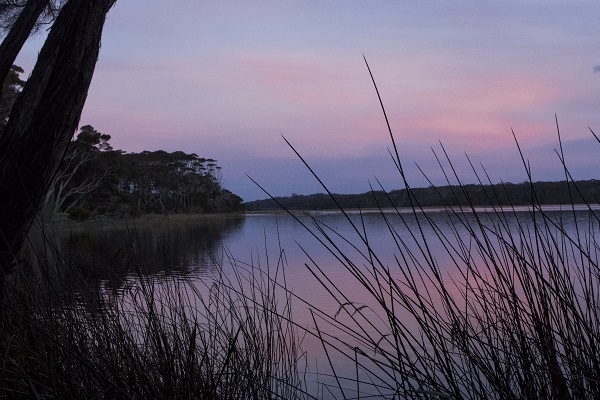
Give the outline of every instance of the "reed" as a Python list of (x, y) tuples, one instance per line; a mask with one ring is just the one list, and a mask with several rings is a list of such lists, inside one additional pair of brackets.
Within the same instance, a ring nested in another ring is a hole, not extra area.
[[(356, 234), (352, 238), (342, 237), (314, 216), (308, 224), (297, 218), (369, 295), (370, 303), (358, 302), (351, 293), (328, 277), (323, 266), (313, 261), (308, 253), (306, 266), (339, 307), (335, 316), (312, 308), (315, 327), (313, 334), (321, 341), (332, 375), (327, 387), (329, 395), (336, 398), (487, 399), (587, 399), (600, 397), (600, 280), (598, 235), (600, 220), (592, 204), (574, 205), (577, 189), (564, 158), (558, 124), (558, 159), (564, 169), (566, 188), (571, 183), (571, 204), (566, 204), (567, 214), (554, 214), (545, 210), (538, 200), (528, 163), (514, 138), (531, 186), (529, 211), (523, 212), (512, 205), (494, 206), (501, 194), (492, 185), (487, 172), (470, 165), (491, 204), (484, 209), (475, 207), (443, 146), (436, 157), (449, 185), (457, 185), (458, 189), (450, 201), (439, 195), (446, 208), (444, 220), (425, 211), (412, 191), (388, 123), (393, 148), (391, 154), (400, 178), (410, 195), (411, 211), (409, 215), (397, 209), (391, 214), (384, 209), (394, 208), (393, 201), (378, 206), (389, 232), (386, 255), (373, 246), (361, 214), (357, 220), (337, 205)], [(458, 277), (450, 277), (431, 250), (435, 246), (444, 249), (444, 262), (460, 273)], [(341, 376), (335, 360), (356, 364), (354, 376)], [(335, 202), (335, 197), (291, 145), (298, 156)], [(452, 237), (442, 234), (442, 224), (451, 227)], [(575, 224), (574, 234), (567, 228), (566, 224)], [(394, 254), (394, 263), (387, 262), (390, 253)], [(386, 121), (385, 107), (379, 98)], [(433, 238), (425, 233), (434, 232)]]
[[(355, 218), (338, 205), (355, 235), (345, 238), (314, 216), (307, 220), (290, 211), (360, 286), (370, 299), (365, 303), (326, 274), (326, 269), (306, 253), (306, 267), (337, 305), (336, 313), (327, 312), (294, 295), (286, 285), (284, 249), (274, 258), (244, 263), (225, 251), (212, 261), (220, 267), (203, 289), (197, 285), (204, 279), (192, 274), (162, 276), (135, 252), (134, 243), (125, 287), (111, 289), (90, 270), (80, 271), (48, 237), (43, 251), (32, 254), (34, 275), (24, 267), (9, 281), (0, 319), (0, 391), (4, 398), (123, 399), (204, 398), (213, 399), (331, 398), (490, 399), (600, 399), (600, 318), (599, 219), (593, 204), (576, 205), (577, 188), (567, 167), (558, 130), (558, 159), (564, 168), (566, 186), (572, 195), (568, 213), (554, 214), (544, 209), (536, 194), (528, 164), (515, 138), (531, 188), (529, 209), (525, 212), (510, 204), (497, 206), (502, 187), (493, 185), (485, 170), (471, 167), (491, 205), (484, 209), (475, 207), (443, 146), (436, 157), (449, 185), (457, 185), (452, 199), (440, 193), (440, 201), (446, 205), (445, 219), (426, 212), (411, 188), (389, 124), (393, 163), (412, 203), (409, 214), (394, 208), (394, 202), (380, 203), (378, 210), (389, 232), (384, 251), (373, 243), (361, 213)], [(328, 372), (321, 369), (316, 390), (306, 389), (307, 355), (301, 350), (302, 338), (308, 335), (320, 341)], [(314, 327), (300, 326), (293, 317), (292, 304), (298, 302), (309, 307)], [(305, 161), (307, 167), (335, 202), (336, 199)], [(443, 261), (432, 252), (433, 246), (445, 250)], [(448, 265), (459, 274), (451, 276), (446, 273)], [(385, 107), (378, 97), (386, 120)]]
[[(108, 290), (102, 281), (85, 275), (68, 261), (58, 249), (49, 257), (53, 250), (50, 243), (44, 254), (37, 254), (41, 270), (35, 279), (25, 271), (11, 279), (7, 298), (4, 304), (0, 340), (2, 363), (0, 378), (0, 392), (4, 398), (119, 399), (211, 398), (286, 399), (308, 398), (304, 384), (304, 355), (300, 352), (298, 332), (292, 323), (291, 305), (282, 278), (282, 259), (274, 266), (255, 264), (252, 269), (261, 272), (251, 275), (233, 265), (226, 268), (231, 274), (217, 274), (204, 289), (193, 274), (165, 276), (147, 275), (144, 260), (136, 260), (135, 270), (127, 276), (126, 285), (117, 290)], [(227, 256), (222, 262), (236, 262)]]

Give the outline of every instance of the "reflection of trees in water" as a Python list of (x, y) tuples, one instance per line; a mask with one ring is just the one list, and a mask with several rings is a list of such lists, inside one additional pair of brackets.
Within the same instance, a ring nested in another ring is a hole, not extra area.
[(91, 282), (104, 281), (107, 287), (115, 289), (120, 288), (129, 275), (182, 275), (192, 272), (202, 274), (214, 266), (211, 256), (219, 250), (219, 246), (227, 235), (240, 229), (244, 222), (244, 216), (240, 215), (229, 216), (188, 221), (164, 221), (154, 224), (132, 224), (125, 227), (103, 226), (91, 226), (85, 229), (44, 233), (44, 239), (32, 244), (33, 264), (41, 264), (41, 269), (54, 270), (56, 275), (60, 275), (62, 282), (70, 286), (78, 286), (78, 281)]

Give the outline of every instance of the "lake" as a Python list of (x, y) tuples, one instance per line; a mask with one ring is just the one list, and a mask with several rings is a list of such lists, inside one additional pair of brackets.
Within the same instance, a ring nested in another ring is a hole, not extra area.
[[(61, 232), (55, 241), (55, 251), (89, 276), (101, 279), (107, 291), (117, 293), (135, 285), (141, 273), (159, 286), (174, 279), (189, 279), (199, 295), (208, 296), (214, 281), (220, 279), (242, 288), (250, 285), (249, 273), (274, 281), (286, 288), (276, 290), (276, 298), (283, 302), (293, 293), (291, 310), (296, 327), (311, 333), (300, 335), (308, 369), (307, 381), (326, 398), (323, 387), (336, 386), (333, 376), (357, 377), (380, 389), (395, 378), (388, 366), (400, 362), (404, 355), (398, 356), (398, 338), (419, 343), (403, 349), (408, 355), (435, 350), (440, 336), (467, 334), (456, 327), (458, 311), (465, 310), (465, 315), (474, 316), (481, 336), (488, 318), (499, 318), (495, 310), (484, 310), (476, 300), (484, 297), (494, 303), (507, 292), (524, 299), (525, 312), (537, 308), (535, 300), (529, 298), (542, 281), (557, 282), (556, 287), (568, 286), (584, 303), (597, 300), (597, 294), (585, 292), (587, 282), (597, 285), (598, 275), (576, 274), (591, 264), (596, 268), (598, 225), (596, 211), (582, 206), (573, 207), (547, 206), (540, 210), (520, 207), (503, 210), (480, 208), (474, 212), (439, 208), (420, 211), (404, 210), (327, 211), (295, 214), (252, 214), (202, 219), (180, 219), (166, 223), (159, 218), (154, 221), (115, 227), (98, 224)], [(422, 332), (438, 318), (448, 321), (431, 337)], [(364, 357), (359, 371), (353, 360), (360, 355)], [(556, 271), (567, 277), (566, 282), (554, 277)], [(331, 345), (326, 353), (319, 337)], [(355, 383), (346, 383), (347, 390), (354, 390)], [(263, 289), (271, 287), (258, 279)], [(525, 274), (533, 270), (533, 281)], [(341, 395), (332, 389), (331, 397)]]

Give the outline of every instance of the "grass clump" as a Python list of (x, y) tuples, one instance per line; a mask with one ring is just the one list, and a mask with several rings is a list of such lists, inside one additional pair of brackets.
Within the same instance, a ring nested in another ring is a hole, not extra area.
[[(233, 264), (226, 269), (233, 274), (218, 274), (203, 287), (193, 274), (165, 276), (147, 275), (142, 262), (127, 278), (124, 286), (118, 289), (107, 289), (102, 280), (91, 280), (81, 275), (81, 271), (66, 271), (72, 266), (66, 261), (58, 270), (42, 271), (38, 279), (13, 277), (2, 312), (0, 342), (2, 365), (0, 376), (0, 393), (4, 398), (73, 399), (218, 399), (306, 398), (303, 376), (303, 355), (299, 348), (299, 338), (293, 324), (288, 293), (277, 288), (279, 276), (271, 278), (268, 266), (254, 266), (252, 275)], [(69, 278), (69, 283), (57, 279), (57, 274)], [(281, 275), (281, 261), (273, 270)], [(74, 275), (82, 280), (73, 286)]]
[[(444, 217), (426, 212), (408, 182), (390, 129), (393, 147), (392, 158), (410, 198), (410, 212), (395, 208), (392, 199), (378, 203), (381, 218), (388, 231), (385, 250), (371, 239), (362, 212), (355, 218), (336, 202), (355, 235), (344, 237), (314, 216), (310, 224), (298, 219), (336, 259), (336, 267), (344, 269), (357, 283), (350, 290), (329, 278), (324, 266), (310, 259), (306, 266), (339, 307), (334, 316), (313, 307), (315, 334), (321, 341), (333, 378), (328, 387), (330, 395), (337, 398), (486, 399), (590, 399), (600, 397), (600, 289), (598, 204), (576, 204), (574, 198), (581, 198), (565, 162), (559, 135), (558, 157), (564, 168), (566, 189), (572, 200), (565, 206), (566, 212), (554, 213), (541, 206), (526, 160), (519, 149), (530, 184), (530, 201), (528, 207), (520, 208), (510, 203), (498, 207), (497, 199), (508, 196), (502, 185), (492, 185), (486, 171), (479, 172), (470, 164), (488, 201), (486, 209), (476, 207), (443, 147), (438, 162), (453, 192), (451, 197), (439, 190), (439, 201), (445, 205)], [(356, 286), (368, 295), (368, 302), (356, 299)], [(349, 362), (356, 366), (352, 375), (340, 373)], [(335, 202), (335, 197), (306, 163), (308, 168)]]
[[(565, 186), (570, 200), (565, 212), (555, 213), (541, 205), (526, 159), (521, 155), (530, 186), (530, 201), (526, 208), (514, 206), (504, 185), (492, 185), (487, 173), (472, 169), (489, 204), (483, 209), (471, 197), (444, 150), (438, 160), (449, 186), (437, 192), (445, 213), (429, 214), (408, 182), (391, 130), (392, 157), (409, 198), (409, 212), (396, 208), (391, 198), (372, 196), (388, 235), (384, 243), (374, 243), (362, 213), (350, 214), (322, 184), (354, 233), (346, 238), (313, 215), (309, 222), (290, 212), (335, 259), (335, 267), (344, 269), (356, 284), (350, 288), (339, 285), (307, 251), (306, 266), (336, 305), (336, 312), (328, 312), (292, 294), (286, 285), (283, 250), (275, 265), (242, 264), (226, 253), (213, 280), (190, 273), (175, 275), (147, 274), (145, 261), (134, 255), (128, 258), (136, 269), (125, 277), (126, 286), (108, 290), (103, 280), (90, 280), (60, 256), (39, 255), (41, 267), (38, 281), (14, 279), (3, 304), (0, 337), (1, 362), (0, 389), (4, 398), (107, 398), (122, 399), (204, 398), (267, 399), (278, 398), (543, 399), (600, 399), (600, 253), (598, 204), (576, 204), (582, 197), (567, 168), (562, 150), (556, 152), (565, 172)], [(309, 391), (305, 385), (306, 356), (299, 348), (303, 334), (319, 340), (329, 370), (321, 373), (316, 392)], [(292, 313), (292, 299), (309, 305), (313, 328), (300, 326)], [(79, 276), (82, 285), (71, 284)], [(59, 277), (69, 277), (68, 285)]]

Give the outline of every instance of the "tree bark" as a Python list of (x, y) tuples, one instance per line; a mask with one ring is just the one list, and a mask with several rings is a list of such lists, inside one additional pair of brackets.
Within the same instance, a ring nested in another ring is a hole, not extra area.
[(107, 13), (116, 0), (69, 0), (61, 10), (38, 57), (37, 62), (21, 94), (14, 105), (6, 127), (0, 136), (0, 290), (7, 275), (15, 264), (19, 252), (37, 211), (65, 153), (68, 144), (76, 130), (99, 54), (101, 35)]
[[(20, 14), (5, 38), (0, 45), (0, 83), (4, 82), (14, 62), (22, 47), (30, 35), (41, 13), (48, 4), (48, 0), (28, 0)], [(2, 95), (2, 88), (0, 85), (0, 99)]]

